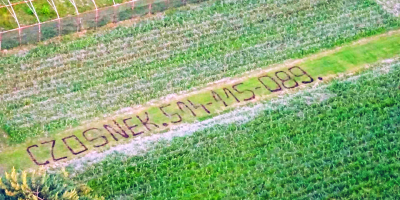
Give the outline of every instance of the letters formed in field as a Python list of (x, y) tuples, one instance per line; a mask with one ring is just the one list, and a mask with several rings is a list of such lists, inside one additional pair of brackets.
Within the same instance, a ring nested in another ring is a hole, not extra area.
[[(198, 117), (199, 113), (213, 114), (207, 106), (216, 104), (222, 107), (228, 107), (228, 100), (234, 103), (239, 103), (243, 101), (250, 101), (256, 99), (256, 94), (252, 89), (248, 88), (241, 82), (233, 85), (229, 88), (224, 86), (220, 92), (210, 90), (210, 98), (215, 101), (202, 104), (196, 103), (189, 99), (171, 104), (160, 106), (158, 112), (170, 120), (157, 124), (147, 111), (142, 114), (123, 119), (120, 123), (112, 119), (112, 123), (104, 124), (100, 127), (95, 127), (89, 128), (83, 131), (81, 136), (70, 135), (59, 140), (52, 140), (41, 142), (40, 145), (36, 144), (28, 147), (27, 152), (31, 160), (37, 165), (46, 165), (79, 155), (93, 149), (103, 147), (109, 144), (111, 139), (118, 143), (122, 139), (129, 139), (147, 132), (153, 132), (158, 130), (163, 127), (167, 127), (171, 124), (178, 124), (185, 120), (185, 116)], [(274, 73), (274, 76), (264, 75), (257, 77), (259, 84), (254, 90), (263, 89), (273, 93), (281, 91), (285, 89), (292, 89), (298, 87), (299, 83), (295, 78), (307, 77), (307, 79), (299, 82), (303, 84), (308, 84), (313, 82), (314, 80), (310, 75), (298, 66), (294, 66), (285, 71), (278, 71)], [(43, 152), (49, 152), (49, 155), (43, 156)], [(49, 159), (39, 159), (38, 157), (46, 157)], [(89, 136), (96, 133), (101, 135)], [(64, 144), (61, 147), (55, 144)], [(239, 95), (243, 99), (238, 99)], [(171, 108), (174, 111), (170, 113)]]

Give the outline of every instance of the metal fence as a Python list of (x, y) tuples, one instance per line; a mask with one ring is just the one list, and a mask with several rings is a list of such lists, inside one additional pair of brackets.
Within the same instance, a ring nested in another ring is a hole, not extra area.
[(80, 14), (76, 16), (71, 16), (26, 26), (11, 30), (0, 32), (0, 50), (13, 48), (21, 45), (32, 44), (59, 36), (81, 31), (86, 30), (95, 29), (104, 25), (130, 19), (152, 13), (162, 12), (163, 11), (170, 8), (183, 6), (187, 3), (198, 3), (206, 0), (135, 0), (123, 3), (108, 7), (106, 7)]

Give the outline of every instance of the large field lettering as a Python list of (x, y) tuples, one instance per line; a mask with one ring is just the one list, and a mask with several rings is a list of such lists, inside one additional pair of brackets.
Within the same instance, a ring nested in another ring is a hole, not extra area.
[[(56, 140), (45, 141), (28, 147), (27, 152), (33, 162), (37, 165), (47, 165), (53, 162), (57, 162), (87, 152), (91, 149), (95, 149), (103, 147), (107, 145), (112, 141), (119, 142), (123, 139), (128, 139), (145, 133), (149, 133), (159, 131), (164, 127), (168, 127), (172, 124), (177, 124), (181, 123), (189, 118), (195, 118), (206, 115), (212, 115), (212, 108), (225, 108), (237, 103), (245, 102), (254, 100), (257, 96), (257, 91), (264, 90), (270, 93), (280, 92), (286, 89), (293, 89), (303, 84), (313, 83), (314, 79), (309, 74), (298, 66), (288, 68), (285, 72), (281, 70), (270, 74), (261, 75), (257, 77), (258, 84), (245, 84), (244, 82), (236, 83), (228, 87), (224, 87), (214, 90), (209, 90), (210, 102), (196, 103), (198, 95), (176, 102), (163, 105), (157, 108), (157, 113), (149, 113), (149, 111), (125, 118), (121, 120), (111, 120), (110, 123), (104, 124), (100, 127), (93, 127), (83, 131), (80, 138), (75, 135), (70, 135), (60, 139), (60, 141)], [(35, 152), (46, 152), (46, 148), (48, 153), (47, 160), (40, 160), (35, 156)], [(165, 116), (169, 121), (160, 122), (155, 116)], [(64, 155), (55, 155), (56, 148), (63, 148), (56, 152), (62, 152)], [(64, 145), (55, 147), (59, 143)]]
[(92, 142), (102, 138), (104, 142), (102, 144), (94, 145), (94, 147), (101, 147), (107, 145), (109, 143), (107, 137), (105, 136), (104, 135), (99, 137), (88, 139), (87, 134), (86, 136), (87, 132), (94, 130), (93, 131), (95, 130), (100, 131), (101, 131), (100, 129), (96, 128), (91, 128), (89, 129), (88, 129), (83, 132), (83, 136), (88, 142)]

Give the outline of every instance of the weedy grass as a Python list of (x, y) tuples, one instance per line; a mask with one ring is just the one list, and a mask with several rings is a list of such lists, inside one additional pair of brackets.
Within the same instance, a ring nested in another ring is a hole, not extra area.
[(388, 73), (371, 73), (344, 81), (336, 81), (325, 88), (335, 95), (322, 102), (309, 104), (306, 99), (299, 97), (292, 100), (287, 105), (281, 106), (274, 110), (266, 110), (255, 119), (247, 123), (213, 127), (196, 133), (189, 137), (174, 138), (171, 142), (161, 143), (152, 151), (142, 156), (130, 157), (113, 157), (88, 169), (82, 174), (75, 176), (75, 180), (87, 182), (97, 193), (113, 199), (124, 199), (128, 198), (147, 199), (173, 198), (186, 199), (242, 198), (306, 199), (315, 198), (390, 198), (396, 199), (400, 197), (399, 189), (400, 173), (399, 151), (400, 97), (400, 62), (393, 63)]
[(166, 95), (203, 86), (210, 82), (237, 75), (256, 68), (280, 62), (292, 58), (300, 58), (327, 48), (331, 48), (360, 38), (385, 32), (399, 27), (399, 19), (386, 12), (376, 2), (369, 0), (320, 0), (311, 2), (287, 0), (272, 1), (258, 1), (217, 1), (205, 3), (191, 10), (177, 12), (149, 21), (142, 22), (130, 27), (121, 27), (111, 31), (60, 44), (44, 45), (22, 55), (3, 57), (0, 61), (2, 75), (0, 79), (0, 112), (2, 129), (8, 133), (10, 143), (20, 143), (30, 138), (59, 132), (67, 128), (79, 125), (83, 122), (115, 112), (123, 108), (141, 104)]

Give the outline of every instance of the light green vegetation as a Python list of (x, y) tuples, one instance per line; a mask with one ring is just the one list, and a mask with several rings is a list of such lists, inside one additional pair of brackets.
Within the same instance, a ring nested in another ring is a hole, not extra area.
[(240, 74), (249, 70), (267, 66), (291, 58), (297, 58), (367, 36), (387, 31), (399, 26), (399, 21), (373, 1), (365, 0), (337, 0), (301, 1), (284, 0), (276, 1), (267, 1), (207, 2), (194, 9), (182, 12), (178, 11), (151, 21), (146, 21), (127, 28), (121, 27), (112, 31), (66, 43), (45, 45), (30, 51), (24, 55), (4, 57), (0, 60), (0, 124), (10, 137), (10, 142), (19, 143), (30, 137), (56, 133), (72, 126), (76, 126), (87, 120), (113, 113), (123, 108), (141, 104), (156, 98), (177, 92), (203, 86), (207, 83)]
[(342, 198), (348, 199), (369, 198), (377, 199), (381, 198), (400, 199), (399, 187), (400, 175), (399, 149), (400, 100), (400, 61), (393, 60), (391, 65), (380, 72), (369, 70), (360, 76), (344, 81), (335, 81), (326, 88), (328, 94), (333, 94), (325, 101), (310, 104), (303, 96), (296, 97), (285, 104), (277, 104), (274, 110), (266, 110), (257, 118), (247, 123), (239, 125), (219, 126), (195, 133), (193, 136), (175, 139), (168, 143), (161, 143), (152, 151), (144, 155), (130, 158), (122, 157), (113, 157), (76, 176), (76, 179), (87, 183), (106, 198), (120, 199), (167, 199), (171, 198), (184, 199), (243, 198), (309, 199)]
[[(32, 2), (38, 15), (41, 22), (44, 22), (53, 19), (58, 19), (55, 11), (46, 0), (36, 0)], [(13, 6), (15, 12), (21, 25), (21, 26), (33, 24), (37, 23), (36, 17), (30, 8), (24, 3)], [(0, 20), (0, 30), (4, 29), (5, 30), (11, 29), (18, 28), (17, 24), (10, 14), (6, 8), (0, 8), (0, 14), (2, 17)], [(75, 9), (71, 3), (67, 0), (54, 0), (60, 17), (65, 17), (69, 15), (76, 15)], [(83, 12), (95, 9), (94, 5), (90, 0), (86, 0), (82, 1), (76, 1), (77, 7), (79, 12)], [(99, 1), (98, 4), (99, 8), (101, 4), (101, 7), (113, 5), (113, 1)]]
[[(62, 40), (76, 37), (82, 34), (91, 34), (100, 30), (109, 29), (114, 25), (103, 27), (106, 25), (113, 24), (131, 19), (138, 19), (150, 17), (154, 14), (170, 9), (168, 12), (173, 12), (174, 8), (187, 5), (187, 3), (199, 3), (201, 0), (191, 0), (187, 1), (177, 0), (149, 0), (124, 1), (118, 0), (114, 1), (106, 0), (100, 0), (96, 1), (90, 0), (84, 1), (76, 0), (77, 11), (72, 5), (71, 0), (59, 1), (55, 0), (55, 10), (50, 1), (38, 0), (32, 3), (34, 8), (24, 2), (20, 2), (13, 6), (16, 15), (21, 28), (19, 31), (17, 21), (12, 16), (13, 11), (9, 11), (4, 7), (0, 8), (0, 26), (1, 50), (8, 50), (20, 46), (26, 47), (27, 44), (37, 44), (55, 37)], [(41, 23), (40, 27), (34, 11), (35, 10)], [(71, 33), (79, 33), (74, 35)]]
[[(270, 99), (275, 97), (283, 93), (291, 93), (302, 87), (291, 90), (284, 90), (278, 93), (271, 93), (258, 81), (257, 77), (267, 74), (274, 78), (276, 71), (285, 71), (289, 74), (288, 68), (293, 66), (277, 65), (271, 71), (263, 72), (258, 72), (242, 80), (232, 82), (228, 84), (216, 84), (210, 88), (196, 92), (187, 96), (178, 97), (162, 102), (155, 102), (156, 105), (151, 105), (129, 114), (117, 114), (111, 118), (103, 121), (95, 121), (73, 130), (67, 131), (39, 139), (31, 139), (24, 143), (4, 148), (0, 158), (1, 167), (8, 169), (14, 166), (18, 168), (34, 168), (35, 164), (31, 160), (26, 151), (27, 147), (35, 144), (40, 146), (32, 150), (36, 159), (42, 163), (48, 161), (53, 164), (54, 162), (51, 156), (51, 143), (41, 145), (40, 143), (46, 141), (56, 140), (54, 154), (56, 158), (67, 156), (69, 160), (78, 157), (72, 155), (63, 143), (61, 139), (74, 134), (89, 150), (78, 156), (82, 156), (89, 152), (107, 149), (112, 146), (125, 143), (135, 138), (125, 126), (122, 120), (131, 117), (134, 119), (128, 121), (129, 126), (137, 123), (138, 127), (134, 129), (135, 132), (144, 131), (143, 136), (147, 136), (168, 130), (161, 125), (166, 122), (177, 121), (176, 115), (170, 118), (164, 116), (158, 107), (172, 104), (164, 109), (168, 113), (179, 113), (183, 119), (182, 123), (192, 123), (198, 120), (202, 120), (207, 119), (220, 113), (232, 110), (237, 104), (236, 100), (231, 96), (228, 99), (224, 93), (223, 88), (229, 88), (233, 93), (241, 102), (242, 105), (247, 102), (242, 101), (252, 95), (247, 92), (241, 94), (232, 89), (232, 85), (240, 82), (244, 83), (237, 87), (240, 92), (249, 89), (254, 91), (257, 97), (254, 101)], [(361, 70), (366, 66), (377, 62), (381, 60), (397, 57), (400, 53), (400, 33), (397, 31), (389, 34), (385, 34), (367, 39), (363, 42), (344, 46), (337, 50), (330, 51), (317, 54), (305, 59), (301, 62), (296, 64), (314, 78), (314, 82), (320, 82), (316, 77), (323, 77), (327, 82), (329, 77), (333, 77), (343, 73), (351, 73)], [(115, 141), (112, 137), (103, 127), (104, 124), (111, 125), (118, 130), (111, 119), (115, 119), (130, 136), (129, 138), (123, 138), (116, 134), (119, 141)], [(201, 108), (196, 109), (192, 108), (196, 115), (195, 118), (187, 108), (184, 107), (182, 112), (175, 103), (180, 100), (190, 106), (187, 100), (191, 100), (196, 105), (202, 104), (205, 105), (209, 102), (215, 103), (206, 106), (210, 113), (209, 115)], [(97, 132), (93, 131), (89, 132), (89, 138), (93, 138), (105, 135), (110, 143), (103, 148), (95, 148), (94, 145), (100, 145), (103, 141), (90, 142), (83, 137), (82, 133), (89, 128), (97, 128), (101, 130)], [(147, 131), (136, 118), (135, 114), (145, 120), (147, 111), (151, 122), (158, 124), (160, 128), (151, 127), (153, 131)], [(210, 89), (218, 93), (226, 103), (227, 107), (223, 105), (222, 101), (215, 102), (211, 94)], [(310, 81), (307, 76), (294, 77), (300, 86), (308, 86), (301, 81)], [(83, 149), (79, 143), (70, 140), (69, 145), (77, 151)], [(263, 79), (264, 83), (273, 89), (277, 87), (270, 79)], [(300, 70), (295, 70), (294, 73), (298, 75), (302, 74)], [(289, 80), (286, 84), (291, 86), (295, 83)], [(255, 90), (256, 87), (262, 87), (262, 90)]]
[[(36, 11), (41, 22), (45, 22), (52, 19), (57, 19), (57, 15), (55, 10), (50, 5), (47, 0), (34, 0), (32, 3)], [(37, 20), (33, 12), (26, 3), (21, 3), (23, 4), (18, 4), (13, 7), (16, 14), (19, 22), (21, 26), (31, 25), (37, 23)], [(11, 29), (18, 28), (18, 26), (15, 20), (7, 9), (4, 7), (0, 9), (0, 30), (7, 30)], [(72, 15), (76, 15), (76, 11), (73, 5), (69, 0), (54, 0), (58, 13), (61, 18)], [(79, 13), (83, 13), (95, 10), (95, 4), (90, 0), (75, 0), (76, 5)], [(101, 8), (114, 5), (113, 0), (96, 0), (95, 2), (98, 8)], [(114, 13), (112, 12), (103, 10), (99, 10), (99, 18), (100, 22), (104, 17), (109, 17)], [(93, 21), (87, 23), (94, 23), (94, 12), (93, 13), (93, 17), (90, 17), (85, 14), (81, 16), (84, 23), (87, 21)], [(154, 0), (144, 3), (144, 1), (138, 1), (137, 5), (147, 4), (154, 2)], [(115, 4), (126, 2), (129, 0), (115, 0)], [(70, 23), (77, 19), (73, 18), (69, 18), (65, 21), (70, 21)], [(118, 14), (120, 10), (116, 10), (116, 18), (118, 19), (119, 15)], [(13, 3), (21, 1), (17, 0), (14, 0), (16, 1), (10, 1)], [(1, 6), (5, 4), (0, 3)], [(63, 24), (67, 25), (66, 23)]]

